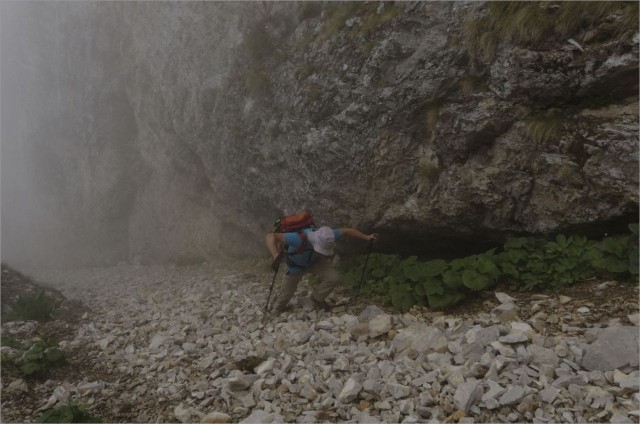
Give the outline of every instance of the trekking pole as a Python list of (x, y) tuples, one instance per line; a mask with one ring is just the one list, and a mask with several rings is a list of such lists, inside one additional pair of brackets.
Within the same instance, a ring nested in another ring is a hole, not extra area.
[(367, 250), (367, 254), (363, 268), (361, 278), (358, 285), (355, 299), (354, 303), (357, 302), (360, 292), (364, 279), (366, 272), (367, 265), (370, 254), (372, 250), (373, 240), (370, 240), (368, 246)]
[[(270, 287), (266, 304), (264, 309), (265, 313), (269, 312), (269, 305), (270, 299), (275, 283), (277, 274), (279, 270), (280, 263), (278, 261), (278, 265), (275, 269), (273, 279)], [(280, 256), (284, 252), (280, 252), (278, 259), (279, 261)]]

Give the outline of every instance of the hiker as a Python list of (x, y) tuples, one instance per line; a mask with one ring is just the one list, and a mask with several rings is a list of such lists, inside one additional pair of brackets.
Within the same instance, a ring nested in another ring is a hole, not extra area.
[[(335, 240), (344, 235), (372, 242), (378, 238), (376, 234), (367, 235), (353, 228), (345, 228), (333, 229), (327, 226), (316, 228), (307, 228), (297, 232), (288, 232), (282, 233), (272, 232), (267, 234), (266, 239), (267, 246), (272, 256), (272, 267), (276, 272), (283, 257), (286, 257), (286, 274), (284, 284), (275, 307), (275, 312), (279, 314), (287, 309), (287, 304), (293, 296), (302, 277), (306, 272), (311, 272), (319, 277), (321, 281), (312, 293), (311, 300), (318, 309), (329, 310), (330, 306), (324, 301), (338, 283), (338, 272), (333, 263), (334, 255)], [(284, 247), (282, 253), (278, 246)]]

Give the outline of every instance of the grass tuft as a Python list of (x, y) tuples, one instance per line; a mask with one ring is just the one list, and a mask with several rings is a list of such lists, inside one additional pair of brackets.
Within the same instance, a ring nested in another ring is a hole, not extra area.
[(541, 112), (536, 112), (528, 117), (525, 124), (525, 132), (530, 140), (537, 144), (545, 144), (557, 137), (562, 127), (565, 118), (561, 111), (557, 109), (551, 109)]
[(468, 21), (466, 25), (466, 32), (469, 51), (473, 57), (491, 58), (495, 53), (498, 42), (505, 42), (525, 46), (533, 46), (547, 40), (555, 40), (563, 42), (579, 33), (597, 25), (606, 19), (616, 17), (618, 21), (616, 30), (609, 35), (613, 38), (631, 30), (638, 31), (638, 2), (603, 2), (587, 1), (567, 2), (532, 2), (509, 1), (505, 2), (488, 2), (487, 15), (481, 19)]
[(21, 321), (32, 320), (45, 322), (52, 320), (59, 306), (57, 301), (53, 298), (45, 294), (41, 289), (38, 293), (31, 295), (23, 295), (18, 297), (14, 303), (9, 306), (9, 310), (2, 321)]

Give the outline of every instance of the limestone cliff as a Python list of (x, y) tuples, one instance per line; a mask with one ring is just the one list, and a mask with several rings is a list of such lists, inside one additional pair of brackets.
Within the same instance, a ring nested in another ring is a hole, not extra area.
[(3, 3), (2, 8), (2, 223), (3, 257), (65, 260), (69, 263), (129, 260), (189, 262), (225, 253), (263, 252), (262, 238), (277, 214), (309, 207), (322, 223), (380, 232), (380, 250), (426, 253), (471, 250), (499, 243), (511, 234), (577, 230), (599, 235), (638, 218), (638, 6), (627, 3), (508, 3), (448, 2), (126, 3)]

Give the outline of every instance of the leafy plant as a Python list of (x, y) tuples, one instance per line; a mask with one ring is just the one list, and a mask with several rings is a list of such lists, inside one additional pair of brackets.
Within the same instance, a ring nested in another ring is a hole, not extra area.
[(64, 361), (65, 357), (64, 353), (57, 347), (57, 342), (50, 340), (42, 340), (33, 344), (24, 352), (20, 358), (19, 363), (21, 373), (26, 376), (33, 375), (58, 364)]
[(24, 349), (23, 344), (23, 343), (14, 336), (11, 334), (2, 334), (0, 337), (0, 346), (4, 347), (5, 346), (12, 347), (12, 348), (21, 350)]
[[(580, 235), (567, 236), (559, 234), (552, 240), (530, 237), (511, 238), (505, 243), (500, 254), (494, 248), (483, 253), (447, 261), (440, 259), (420, 261), (415, 255), (402, 260), (398, 256), (375, 253), (370, 255), (362, 289), (363, 294), (377, 294), (400, 310), (406, 310), (417, 304), (437, 308), (444, 308), (456, 304), (475, 292), (489, 289), (499, 281), (506, 280), (512, 288), (524, 291), (550, 288), (559, 290), (578, 281), (584, 280), (604, 270), (617, 276), (638, 278), (638, 224), (631, 224), (632, 234), (607, 238), (598, 243)], [(365, 257), (359, 257), (347, 263), (343, 273), (345, 282), (356, 287), (360, 284)]]
[(8, 321), (26, 320), (47, 321), (53, 319), (55, 313), (58, 308), (58, 302), (53, 298), (45, 294), (42, 289), (33, 295), (22, 295), (18, 297), (14, 303), (9, 306), (9, 310), (5, 318)]
[(65, 354), (60, 350), (56, 341), (52, 339), (46, 340), (41, 340), (31, 344), (27, 345), (11, 338), (8, 339), (3, 336), (3, 346), (10, 346), (17, 349), (10, 354), (3, 353), (2, 358), (2, 367), (12, 373), (21, 375), (27, 377), (35, 375), (40, 373), (51, 367), (59, 365), (65, 361)]
[(502, 274), (508, 278), (513, 288), (521, 290), (530, 290), (549, 287), (556, 289), (561, 289), (577, 281), (583, 280), (594, 274), (594, 263), (598, 262), (600, 253), (595, 242), (587, 240), (584, 236), (573, 236), (567, 237), (561, 234), (552, 241), (532, 238), (518, 238), (510, 239), (504, 246), (504, 251), (498, 255), (498, 261)]
[(638, 257), (639, 253), (638, 248), (638, 224), (632, 224), (628, 226), (632, 234), (611, 237), (607, 237), (601, 241), (600, 247), (602, 254), (598, 261), (595, 262), (596, 267), (615, 275), (619, 275), (631, 277), (637, 281), (639, 273)]
[(70, 401), (68, 405), (50, 409), (45, 412), (35, 421), (39, 423), (100, 423), (101, 421), (99, 418), (91, 415), (87, 412), (88, 406), (79, 404), (74, 404)]

